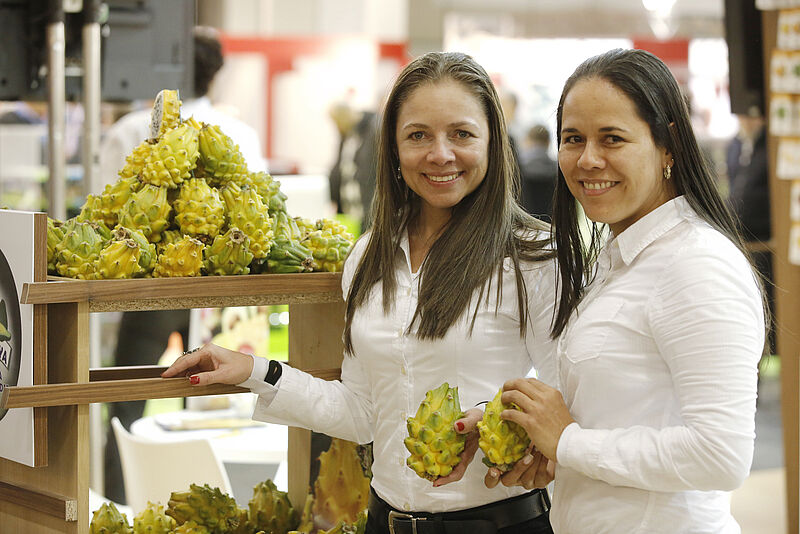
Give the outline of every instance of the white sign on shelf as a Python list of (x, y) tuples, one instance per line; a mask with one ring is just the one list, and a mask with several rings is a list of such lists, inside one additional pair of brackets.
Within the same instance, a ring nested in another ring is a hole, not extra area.
[[(34, 223), (35, 213), (7, 210), (0, 210), (0, 253), (0, 390), (10, 386), (33, 386), (33, 342), (34, 322), (33, 305), (20, 304), (23, 285), (34, 281)], [(34, 435), (33, 408), (17, 408), (9, 410), (0, 410), (0, 441), (0, 457), (27, 465), (34, 466)]]

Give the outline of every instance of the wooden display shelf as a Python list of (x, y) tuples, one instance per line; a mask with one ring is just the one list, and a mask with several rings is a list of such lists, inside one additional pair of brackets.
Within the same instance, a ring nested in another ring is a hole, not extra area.
[(299, 274), (277, 274), (136, 279), (114, 280), (79, 280), (57, 277), (48, 277), (48, 281), (24, 285), (20, 300), (22, 304), (50, 304), (87, 301), (91, 312), (133, 311), (282, 304), (328, 303), (342, 301), (341, 273), (303, 273)]
[[(46, 412), (48, 460), (42, 467), (32, 468), (0, 458), (0, 521), (1, 531), (82, 534), (88, 530), (89, 456), (89, 403), (234, 393), (245, 391), (234, 386), (191, 386), (186, 378), (163, 379), (159, 376), (164, 367), (147, 366), (89, 369), (89, 314), (94, 312), (158, 310), (255, 305), (289, 304), (289, 364), (326, 380), (339, 379), (343, 347), (344, 304), (341, 292), (341, 274), (326, 273), (150, 279), (85, 281), (49, 277), (47, 281), (24, 284), (20, 297), (21, 304), (32, 304), (46, 320), (46, 331), (35, 334), (35, 340), (45, 357), (39, 373), (47, 373), (31, 386), (5, 387), (0, 404), (9, 408), (32, 407), (40, 413)], [(309, 482), (310, 464), (310, 432), (290, 427), (288, 449), (289, 495), (296, 508), (302, 508)]]

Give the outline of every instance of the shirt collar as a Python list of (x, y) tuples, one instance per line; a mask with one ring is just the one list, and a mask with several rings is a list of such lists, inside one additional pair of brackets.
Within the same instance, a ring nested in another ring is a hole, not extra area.
[(629, 266), (641, 252), (648, 246), (682, 221), (690, 217), (697, 216), (684, 196), (680, 196), (663, 204), (651, 212), (645, 215), (614, 238), (614, 243), (618, 247), (621, 259)]

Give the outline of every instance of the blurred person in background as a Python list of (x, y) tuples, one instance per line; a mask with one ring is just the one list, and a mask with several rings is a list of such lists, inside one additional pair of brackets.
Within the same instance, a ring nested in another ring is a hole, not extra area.
[(557, 164), (548, 152), (550, 141), (550, 133), (545, 125), (537, 124), (529, 129), (526, 139), (526, 145), (521, 154), (521, 203), (527, 212), (549, 222), (552, 216), (552, 203), (557, 177)]
[[(738, 114), (739, 129), (737, 134), (728, 145), (726, 153), (726, 163), (729, 187), (729, 203), (733, 212), (737, 215), (742, 227), (744, 239), (754, 245), (751, 253), (754, 262), (764, 281), (765, 289), (772, 313), (774, 318), (774, 300), (772, 264), (772, 252), (764, 246), (771, 240), (771, 216), (768, 179), (768, 162), (765, 121), (758, 107), (752, 105), (746, 114)], [(769, 337), (770, 351), (775, 354), (775, 331), (772, 327)]]
[(339, 102), (330, 107), (329, 115), (335, 124), (339, 135), (339, 143), (336, 160), (329, 174), (331, 200), (337, 213), (346, 215), (359, 226), (361, 233), (369, 227), (372, 201), (375, 189), (376, 174), (377, 118), (374, 112), (355, 109), (351, 103)]
[[(266, 163), (262, 155), (260, 140), (255, 130), (237, 118), (216, 109), (207, 96), (214, 79), (224, 63), (221, 44), (215, 29), (197, 26), (194, 30), (194, 89), (196, 98), (184, 101), (181, 106), (181, 116), (184, 120), (193, 115), (198, 121), (216, 125), (238, 145), (251, 171), (266, 171)], [(112, 365), (121, 366), (156, 364), (164, 351), (171, 333), (179, 332), (185, 347), (189, 329), (190, 310), (126, 311), (121, 317)], [(118, 172), (124, 165), (126, 156), (150, 134), (150, 110), (143, 110), (127, 114), (111, 127), (104, 137), (101, 148), (101, 168), (102, 186), (116, 182)], [(126, 503), (120, 460), (113, 430), (109, 427), (106, 437), (104, 465), (105, 496), (115, 502)], [(108, 404), (109, 419), (116, 416), (126, 428), (143, 415), (145, 400)]]

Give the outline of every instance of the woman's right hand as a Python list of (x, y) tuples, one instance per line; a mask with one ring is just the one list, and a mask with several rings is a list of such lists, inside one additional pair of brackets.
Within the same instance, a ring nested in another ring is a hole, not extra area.
[(234, 351), (209, 343), (201, 348), (185, 353), (181, 356), (167, 369), (160, 375), (164, 378), (183, 376), (189, 376), (192, 385), (206, 385), (218, 383), (233, 385), (243, 382), (250, 377), (253, 367), (253, 358), (249, 355)]

